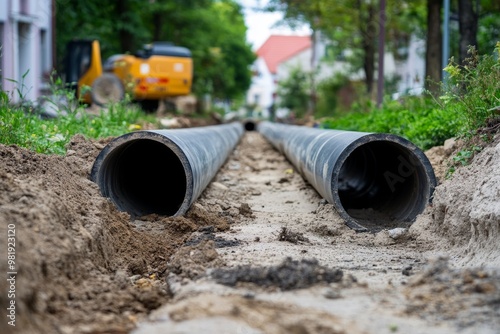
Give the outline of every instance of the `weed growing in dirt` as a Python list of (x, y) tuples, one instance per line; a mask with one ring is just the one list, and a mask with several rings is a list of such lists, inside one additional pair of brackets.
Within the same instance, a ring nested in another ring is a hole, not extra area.
[(463, 66), (458, 64), (452, 58), (444, 70), (450, 75), (443, 87), (444, 93), (441, 97), (444, 107), (451, 113), (465, 117), (466, 121), (465, 123), (467, 132), (463, 135), (474, 135), (477, 129), (485, 126), (489, 120), (498, 116), (496, 106), (500, 106), (500, 42), (497, 42), (495, 50), (496, 55), (488, 55), (480, 56), (474, 47), (470, 47), (468, 51), (469, 57), (465, 59)]
[[(51, 119), (43, 119), (37, 109), (31, 105), (24, 103), (17, 105), (11, 104), (8, 93), (0, 90), (0, 143), (7, 145), (14, 144), (40, 153), (51, 154), (66, 154), (65, 146), (73, 135), (80, 134), (90, 138), (101, 138), (120, 135), (130, 131), (140, 129), (139, 122), (145, 121), (147, 116), (137, 107), (131, 105), (126, 101), (110, 105), (105, 109), (101, 109), (98, 115), (93, 115), (86, 112), (84, 108), (71, 98), (75, 94), (59, 87), (55, 96), (61, 96), (69, 98), (64, 103), (64, 107), (58, 109), (59, 117)], [(55, 101), (52, 102), (57, 105)]]

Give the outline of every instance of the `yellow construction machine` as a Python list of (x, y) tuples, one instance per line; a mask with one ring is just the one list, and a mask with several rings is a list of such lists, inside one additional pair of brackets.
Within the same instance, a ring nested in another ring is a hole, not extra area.
[[(193, 71), (191, 52), (186, 48), (166, 42), (157, 42), (147, 45), (135, 54), (122, 54), (112, 56), (102, 64), (99, 40), (77, 40), (68, 43), (66, 65), (66, 82), (71, 83), (76, 90), (77, 96), (85, 103), (103, 105), (107, 103), (120, 101), (124, 97), (125, 92), (129, 92), (134, 100), (142, 104), (145, 109), (152, 110), (157, 108), (160, 100), (177, 96), (188, 95), (191, 91)], [(84, 88), (90, 86), (90, 91)]]

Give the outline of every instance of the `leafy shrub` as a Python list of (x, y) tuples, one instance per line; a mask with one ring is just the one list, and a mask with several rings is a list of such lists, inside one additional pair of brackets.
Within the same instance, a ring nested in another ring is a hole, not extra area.
[(424, 150), (436, 145), (441, 145), (447, 139), (454, 136), (460, 131), (463, 126), (463, 120), (455, 115), (437, 107), (435, 103), (428, 98), (413, 97), (409, 97), (402, 103), (395, 101), (386, 101), (381, 107), (370, 112), (359, 112), (349, 113), (337, 119), (327, 119), (322, 124), (323, 127), (337, 129), (366, 132), (371, 132), (390, 133), (404, 137), (411, 141)]
[(448, 80), (444, 86), (444, 94), (440, 97), (443, 102), (443, 107), (452, 112), (465, 116), (467, 129), (471, 135), (477, 129), (486, 125), (487, 121), (496, 116), (496, 111), (493, 107), (500, 105), (500, 42), (497, 42), (495, 50), (496, 55), (489, 55), (479, 56), (475, 48), (471, 47), (468, 51), (469, 56), (462, 65), (457, 64), (453, 58), (444, 70), (449, 74)]

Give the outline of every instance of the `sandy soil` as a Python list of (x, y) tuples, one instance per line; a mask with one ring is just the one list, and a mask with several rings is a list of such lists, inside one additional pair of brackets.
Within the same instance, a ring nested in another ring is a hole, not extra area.
[[(348, 228), (334, 210), (294, 170), (292, 166), (257, 133), (249, 132), (216, 177), (185, 217), (169, 218), (152, 215), (132, 221), (127, 214), (118, 212), (110, 202), (100, 196), (97, 186), (87, 179), (92, 162), (107, 141), (93, 142), (78, 136), (73, 138), (66, 157), (43, 156), (15, 147), (0, 146), (0, 235), (5, 243), (9, 224), (16, 227), (16, 327), (9, 326), (5, 320), (9, 286), (6, 280), (0, 281), (2, 313), (1, 333), (353, 333), (500, 333), (500, 250), (498, 245), (500, 218), (500, 173), (500, 137), (475, 158), (471, 166), (460, 168), (450, 180), (446, 180), (437, 188), (433, 202), (408, 230), (381, 231), (375, 234), (354, 232)], [(445, 150), (435, 149), (428, 153), (437, 170), (445, 170), (446, 158)], [(0, 271), (8, 272), (6, 260), (1, 260)]]

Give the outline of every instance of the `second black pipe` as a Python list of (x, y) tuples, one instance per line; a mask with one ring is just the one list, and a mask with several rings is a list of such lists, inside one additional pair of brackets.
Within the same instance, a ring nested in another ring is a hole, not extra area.
[(346, 221), (348, 226), (358, 231), (377, 231), (385, 228), (408, 227), (423, 210), (430, 200), (436, 184), (436, 180), (431, 164), (423, 152), (408, 140), (394, 135), (332, 130), (325, 130), (266, 122), (258, 124), (258, 130), (274, 146), (283, 153), (308, 182), (329, 202), (333, 204), (335, 208)]

